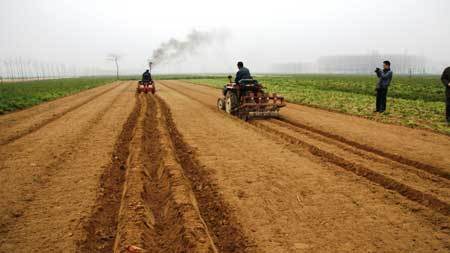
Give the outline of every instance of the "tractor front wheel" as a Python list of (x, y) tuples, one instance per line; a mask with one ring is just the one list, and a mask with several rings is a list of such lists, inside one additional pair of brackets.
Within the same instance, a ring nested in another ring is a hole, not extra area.
[(223, 98), (219, 98), (217, 101), (217, 106), (219, 110), (225, 110), (225, 102)]
[(234, 115), (236, 110), (238, 106), (238, 101), (237, 96), (235, 93), (231, 92), (227, 92), (226, 96), (225, 105), (225, 109), (228, 114)]

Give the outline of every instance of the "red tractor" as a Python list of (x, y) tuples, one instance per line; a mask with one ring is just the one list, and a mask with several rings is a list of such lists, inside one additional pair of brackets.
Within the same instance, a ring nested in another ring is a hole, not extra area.
[(276, 94), (270, 94), (265, 92), (263, 87), (257, 80), (251, 79), (243, 79), (236, 83), (231, 82), (232, 77), (228, 76), (230, 82), (224, 86), (223, 93), (223, 97), (218, 99), (217, 106), (220, 110), (224, 110), (229, 114), (239, 117), (245, 120), (252, 116), (277, 117), (280, 109), (286, 105), (283, 97)]
[(139, 81), (137, 89), (137, 93), (139, 93), (143, 92), (147, 94), (147, 93), (151, 92), (153, 95), (155, 92), (155, 85), (153, 80), (149, 81)]

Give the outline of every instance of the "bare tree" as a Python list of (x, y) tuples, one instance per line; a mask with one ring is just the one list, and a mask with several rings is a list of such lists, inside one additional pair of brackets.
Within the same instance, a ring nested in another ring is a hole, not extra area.
[(120, 55), (116, 54), (109, 54), (107, 58), (107, 60), (112, 61), (115, 63), (116, 70), (116, 74), (118, 80), (119, 78), (119, 67), (118, 62), (120, 58)]

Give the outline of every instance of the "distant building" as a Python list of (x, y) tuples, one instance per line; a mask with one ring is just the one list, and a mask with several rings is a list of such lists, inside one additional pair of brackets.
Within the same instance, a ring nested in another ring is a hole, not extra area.
[(369, 55), (350, 55), (328, 56), (320, 57), (317, 62), (319, 72), (324, 73), (341, 73), (368, 74), (373, 72), (376, 67), (381, 67), (383, 61), (387, 60), (391, 61), (392, 67), (397, 74), (412, 74), (414, 75), (427, 73), (426, 59), (420, 56), (395, 54), (391, 55), (367, 54)]
[(315, 62), (301, 62), (281, 63), (272, 65), (271, 72), (278, 73), (292, 74), (311, 73), (325, 73), (348, 74), (372, 74), (376, 67), (382, 67), (382, 63), (385, 59), (391, 61), (392, 67), (396, 74), (419, 75), (419, 74), (434, 73), (434, 69), (431, 65), (427, 66), (427, 62), (425, 57), (413, 55), (401, 54), (383, 55), (376, 53), (371, 54), (361, 55), (345, 55), (325, 56), (321, 57)]

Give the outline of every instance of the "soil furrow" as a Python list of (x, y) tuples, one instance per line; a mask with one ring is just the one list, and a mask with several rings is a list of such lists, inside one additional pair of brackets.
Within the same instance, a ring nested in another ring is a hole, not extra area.
[[(442, 177), (446, 179), (450, 179), (450, 173), (446, 169), (435, 166), (418, 161), (406, 158), (406, 157), (397, 154), (385, 152), (375, 147), (356, 142), (342, 136), (321, 130), (317, 128), (313, 127), (281, 117), (278, 121), (284, 122), (293, 126), (304, 129), (313, 133), (318, 134), (323, 136), (343, 143), (354, 147), (364, 151), (369, 152), (374, 154), (408, 166), (414, 167), (420, 170)], [(194, 89), (187, 85), (183, 85), (183, 89), (187, 89), (204, 96), (211, 97), (211, 94), (200, 90)], [(193, 99), (207, 105), (211, 108), (215, 108), (215, 104), (208, 104), (204, 101), (194, 97), (190, 96)], [(180, 89), (176, 88), (172, 85), (169, 87), (167, 85), (165, 86), (169, 88), (181, 93), (187, 96), (187, 94)], [(214, 101), (218, 98), (214, 97)]]
[(271, 133), (275, 135), (275, 139), (279, 137), (291, 144), (296, 146), (289, 149), (294, 152), (303, 155), (305, 150), (327, 162), (330, 162), (367, 179), (380, 185), (387, 189), (396, 191), (409, 199), (419, 203), (445, 215), (450, 215), (450, 204), (447, 203), (433, 196), (433, 195), (422, 192), (408, 185), (399, 182), (391, 178), (385, 176), (362, 165), (356, 164), (334, 154), (318, 148), (315, 146), (296, 138), (255, 121), (250, 122), (258, 128), (264, 130), (264, 134)]
[(114, 248), (114, 252), (126, 252), (128, 247), (137, 246), (151, 252), (217, 252), (208, 231), (201, 219), (195, 198), (180, 165), (177, 161), (164, 122), (165, 115), (161, 112), (159, 104), (155, 102), (153, 96), (146, 96), (142, 95), (138, 98), (143, 100), (140, 114), (130, 147), (130, 153), (127, 164), (126, 180), (123, 192), (117, 234)]
[[(135, 127), (133, 131), (131, 142), (129, 144), (129, 153), (125, 167), (126, 171), (125, 180), (121, 197), (121, 202), (117, 220), (118, 220), (114, 246), (111, 252), (127, 252), (127, 247), (132, 246), (136, 246), (148, 249), (157, 247), (156, 235), (154, 227), (155, 223), (155, 216), (148, 202), (146, 201), (147, 189), (146, 185), (152, 182), (147, 166), (158, 166), (160, 158), (158, 149), (152, 150), (148, 153), (144, 153), (145, 146), (144, 142), (148, 140), (154, 142), (155, 147), (159, 147), (157, 135), (147, 136), (146, 128), (151, 126), (144, 124), (148, 122), (155, 124), (154, 117), (148, 120), (147, 117), (152, 117), (151, 113), (148, 109), (148, 102), (146, 97), (137, 95), (137, 101), (139, 101), (138, 115)], [(150, 159), (155, 162), (148, 164)], [(151, 129), (156, 129), (154, 124)]]
[[(133, 113), (128, 120), (118, 141), (112, 160), (112, 164), (102, 177), (102, 192), (99, 196), (93, 215), (85, 225), (86, 238), (78, 244), (81, 252), (126, 252), (129, 247), (134, 246), (142, 248), (150, 252), (245, 252), (247, 241), (223, 201), (206, 175), (201, 174), (188, 148), (183, 142), (170, 116), (170, 111), (163, 101), (158, 98), (140, 95)], [(199, 203), (197, 200), (200, 191)], [(126, 163), (123, 162), (126, 156)], [(196, 181), (192, 182), (193, 177)]]
[[(384, 252), (447, 252), (449, 248), (450, 188), (445, 150), (450, 143), (438, 136), (425, 135), (410, 129), (397, 129), (392, 133), (387, 126), (317, 111), (291, 104), (281, 112), (282, 118), (244, 121), (218, 110), (216, 106), (219, 90), (175, 81), (157, 82), (158, 94), (135, 94), (135, 83), (113, 84), (56, 101), (7, 116), (1, 123), (0, 141), (21, 135), (0, 148), (0, 252), (155, 252)], [(375, 138), (378, 133), (393, 143), (385, 144)], [(432, 147), (437, 151), (433, 153), (426, 149)]]
[[(291, 143), (263, 129), (220, 112), (215, 106), (217, 91), (212, 89), (209, 96), (193, 91), (197, 87), (185, 88), (184, 83), (175, 81), (164, 81), (158, 94), (170, 105), (177, 128), (195, 153), (195, 159), (217, 184), (217, 189), (231, 207), (246, 234), (252, 238), (257, 252), (403, 252), (439, 250), (445, 252), (448, 222), (448, 217), (400, 194), (323, 158), (319, 157), (300, 145)], [(338, 155), (348, 160), (348, 155), (352, 155), (350, 162), (358, 162), (372, 169), (372, 162), (366, 159), (356, 160), (354, 154), (324, 145), (304, 135), (300, 135), (286, 129), (286, 133), (307, 140), (328, 152)], [(436, 247), (428, 243), (436, 239), (443, 238)], [(410, 186), (419, 187), (424, 186), (421, 181)], [(178, 88), (182, 93), (167, 87)], [(293, 150), (303, 150), (302, 154)], [(417, 232), (429, 229), (427, 232)]]
[[(27, 184), (21, 191), (21, 196), (27, 196), (28, 201), (16, 201), (18, 199), (10, 200), (10, 203), (15, 203), (14, 209), (10, 210), (9, 207), (4, 209), (0, 213), (18, 213), (22, 214), (28, 210), (31, 206), (29, 201), (35, 198), (35, 196), (39, 194), (39, 192), (46, 188), (51, 179), (52, 175), (56, 172), (63, 166), (65, 161), (71, 159), (76, 149), (76, 146), (86, 138), (88, 132), (92, 130), (92, 126), (96, 125), (103, 119), (105, 115), (117, 101), (117, 97), (122, 93), (118, 93), (101, 111), (96, 112), (94, 117), (88, 121), (88, 124), (82, 128), (78, 134), (78, 138), (73, 139), (70, 143), (66, 143), (66, 146), (70, 148), (63, 151), (57, 158), (46, 165), (46, 169), (41, 173), (45, 179), (39, 180), (33, 180), (33, 184)], [(11, 215), (2, 215), (0, 222), (0, 234), (6, 234), (11, 226), (20, 221), (21, 216), (15, 217), (11, 217)], [(127, 89), (126, 85), (122, 90)]]
[[(75, 242), (79, 240), (81, 233), (79, 222), (86, 217), (95, 201), (95, 190), (103, 167), (107, 164), (116, 138), (132, 107), (125, 104), (129, 99), (129, 93), (130, 85), (126, 84), (89, 105), (48, 125), (36, 134), (30, 135), (5, 147), (4, 171), (1, 171), (3, 184), (2, 189), (2, 212), (20, 213), (12, 218), (7, 226), (3, 227), (6, 231), (0, 238), (5, 239), (5, 244), (0, 239), (0, 252), (48, 252), (75, 251)], [(14, 250), (8, 251), (12, 245), (17, 245)], [(53, 232), (41, 232), (46, 229)], [(31, 162), (36, 164), (29, 167)], [(13, 159), (18, 156), (22, 159)], [(2, 219), (8, 216), (1, 215)]]
[(387, 158), (396, 162), (404, 164), (442, 177), (446, 179), (450, 179), (450, 173), (444, 169), (429, 164), (425, 164), (421, 162), (409, 159), (399, 155), (385, 152), (374, 147), (365, 145), (348, 139), (342, 136), (336, 135), (332, 133), (327, 132), (305, 125), (298, 122), (294, 122), (284, 118), (280, 118), (279, 120), (300, 128), (304, 129), (309, 131), (335, 140), (349, 145), (365, 151), (370, 152), (383, 157)]
[(36, 124), (35, 124), (23, 131), (19, 132), (0, 141), (0, 145), (6, 145), (19, 139), (27, 135), (37, 131), (42, 128), (54, 121), (75, 110), (81, 107), (113, 90), (119, 87), (120, 87), (120, 85), (116, 85), (93, 96), (73, 106), (62, 112), (55, 114), (50, 118), (44, 120)]
[[(422, 170), (415, 167), (409, 166), (391, 159), (369, 152), (362, 150), (358, 148), (331, 138), (315, 133), (303, 128), (301, 128), (286, 122), (282, 119), (278, 118), (273, 118), (266, 121), (279, 126), (291, 130), (296, 133), (303, 135), (321, 142), (330, 144), (335, 146), (341, 149), (352, 153), (365, 159), (375, 162), (388, 164), (391, 166), (400, 167), (405, 170), (409, 170), (412, 172), (425, 179), (429, 179), (430, 173)], [(435, 176), (437, 175), (431, 174), (431, 175)]]
[(412, 185), (422, 192), (430, 194), (446, 202), (450, 202), (450, 182), (446, 179), (413, 167), (405, 165), (375, 154), (367, 152), (344, 143), (308, 131), (294, 126), (276, 119), (270, 119), (258, 122), (275, 130), (286, 133), (294, 138), (300, 139), (320, 149), (325, 150), (354, 163), (365, 166), (370, 164), (370, 169), (388, 177), (394, 178), (401, 183)]
[(159, 248), (160, 252), (218, 252), (210, 232), (200, 213), (198, 204), (190, 183), (180, 162), (177, 155), (177, 151), (171, 138), (168, 124), (170, 116), (170, 113), (163, 104), (163, 102), (155, 97), (151, 96), (152, 105), (157, 111), (156, 115), (158, 124), (157, 128), (160, 135), (160, 142), (162, 154), (162, 164), (153, 171), (153, 178), (158, 179), (152, 189), (156, 191), (154, 196), (159, 196), (159, 199), (164, 200), (159, 205), (155, 205), (153, 209), (156, 215), (157, 219), (156, 227), (162, 237), (160, 241)]
[[(256, 121), (251, 121), (250, 123), (266, 130), (267, 131), (262, 133), (270, 132), (282, 138), (290, 144), (300, 145), (307, 149), (310, 153), (323, 159), (328, 162), (335, 164), (360, 176), (362, 176), (390, 190), (394, 190), (411, 200), (415, 201), (421, 204), (446, 215), (450, 215), (450, 204), (443, 201), (430, 194), (420, 191), (409, 185), (404, 184), (392, 178), (383, 175), (362, 165), (356, 164), (334, 154), (321, 149), (302, 140), (276, 130), (265, 125), (261, 124)], [(212, 110), (216, 110), (215, 106), (204, 101), (170, 85), (163, 85), (166, 87), (192, 99), (206, 106)], [(296, 147), (292, 150), (300, 155), (304, 155), (304, 152)], [(349, 145), (359, 148), (365, 145), (351, 145), (354, 143), (350, 141)], [(345, 141), (341, 141), (347, 144)], [(201, 93), (196, 91), (194, 92)]]
[(182, 166), (184, 173), (190, 181), (194, 193), (196, 198), (201, 215), (208, 228), (212, 231), (214, 242), (220, 252), (248, 252), (253, 243), (244, 233), (234, 214), (229, 206), (218, 191), (216, 184), (209, 173), (199, 163), (195, 157), (195, 151), (184, 142), (182, 137), (173, 121), (169, 107), (165, 103), (165, 102), (157, 97), (158, 100), (164, 113), (167, 128), (176, 153), (177, 159)]
[(114, 150), (112, 154), (110, 166), (107, 166), (100, 178), (99, 192), (92, 215), (83, 225), (84, 233), (84, 239), (77, 243), (79, 252), (102, 252), (109, 253), (113, 251), (113, 247), (116, 234), (117, 224), (117, 218), (119, 210), (125, 175), (125, 169), (126, 163), (129, 153), (129, 145), (131, 141), (134, 129), (135, 128), (141, 105), (139, 100), (137, 100), (132, 112), (128, 117), (116, 142)]
[[(129, 87), (125, 86), (115, 86), (105, 91), (100, 94), (95, 95), (96, 99), (97, 98), (117, 88), (122, 87), (119, 93), (115, 94), (113, 99), (109, 102), (107, 106), (103, 107), (101, 111), (97, 111), (92, 115), (96, 115), (92, 119), (88, 120), (88, 125), (83, 128), (78, 135), (79, 137), (71, 141), (77, 141), (80, 137), (84, 135), (84, 133), (90, 129), (92, 125), (93, 125), (101, 120), (107, 110), (108, 111), (111, 107), (111, 106), (117, 102), (117, 98), (122, 95), (122, 93)], [(35, 129), (13, 140), (15, 141), (28, 135), (35, 132), (51, 123), (56, 121), (61, 118), (69, 112), (65, 110), (64, 114), (56, 118), (52, 118), (50, 121), (39, 127), (39, 129)], [(78, 106), (74, 106), (72, 112), (76, 109), (88, 104), (94, 100), (94, 97), (92, 99)], [(14, 141), (12, 141), (0, 147), (2, 149), (7, 150), (11, 147), (6, 145), (10, 144)], [(64, 159), (65, 155), (64, 153), (60, 154), (58, 159)], [(3, 158), (2, 155), (7, 155), (7, 151), (2, 154), (0, 152), (0, 158)], [(3, 169), (0, 165), (0, 171)], [(65, 153), (70, 152), (69, 150)]]

